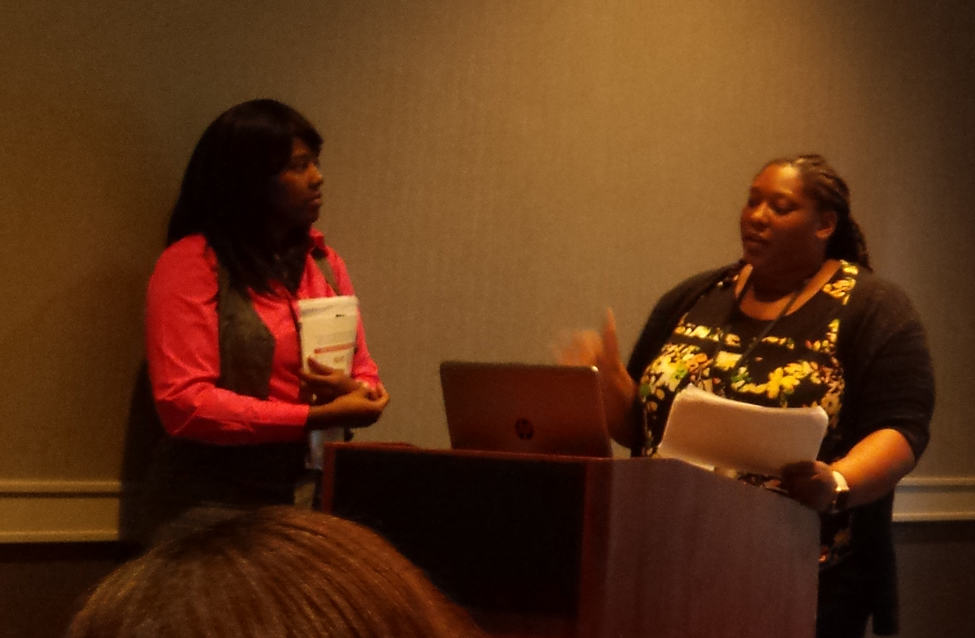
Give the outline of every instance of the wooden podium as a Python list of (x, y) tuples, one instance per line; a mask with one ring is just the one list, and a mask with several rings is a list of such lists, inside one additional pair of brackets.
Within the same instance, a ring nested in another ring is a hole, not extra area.
[(384, 535), (493, 635), (512, 636), (738, 638), (813, 637), (817, 590), (818, 517), (811, 511), (782, 496), (674, 460), (656, 459), (607, 459), (450, 451), (352, 443), (326, 445), (323, 510), (367, 524)]

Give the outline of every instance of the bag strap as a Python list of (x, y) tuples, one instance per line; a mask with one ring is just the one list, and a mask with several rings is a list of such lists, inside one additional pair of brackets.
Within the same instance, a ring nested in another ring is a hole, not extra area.
[(314, 257), (315, 262), (328, 284), (337, 295), (342, 294), (339, 290), (333, 268), (327, 258), (327, 251), (323, 251)]

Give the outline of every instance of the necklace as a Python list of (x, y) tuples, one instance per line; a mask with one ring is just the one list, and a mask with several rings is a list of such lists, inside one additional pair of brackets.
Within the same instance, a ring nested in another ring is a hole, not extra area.
[[(773, 320), (767, 323), (761, 332), (751, 340), (748, 346), (738, 358), (735, 365), (737, 371), (728, 378), (728, 385), (740, 380), (745, 363), (752, 354), (755, 349), (769, 334), (784, 316), (791, 310), (798, 298), (809, 282), (808, 277), (794, 291), (786, 304)], [(719, 329), (717, 345), (711, 361), (715, 361), (722, 347), (726, 335), (730, 333), (733, 317), (736, 312), (740, 312), (740, 304), (752, 284), (752, 279), (750, 276), (739, 293), (735, 297), (733, 306), (728, 318), (723, 326)], [(716, 388), (718, 395), (725, 396), (724, 383)]]

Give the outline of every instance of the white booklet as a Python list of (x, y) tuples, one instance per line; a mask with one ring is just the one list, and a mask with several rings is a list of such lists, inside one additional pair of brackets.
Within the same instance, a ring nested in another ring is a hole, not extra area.
[(355, 348), (358, 317), (358, 301), (356, 296), (336, 296), (298, 300), (300, 341), (302, 354), (302, 367), (307, 370), (307, 358), (311, 357), (330, 368), (342, 370), (350, 375)]
[[(307, 371), (309, 357), (331, 368), (343, 370), (347, 376), (351, 374), (356, 342), (358, 319), (358, 299), (354, 296), (335, 296), (300, 300), (297, 302), (299, 314), (299, 330), (302, 368)], [(343, 440), (343, 428), (334, 427), (320, 430), (314, 430), (309, 433), (309, 468), (322, 469), (324, 443)]]
[(691, 386), (678, 393), (673, 402), (658, 453), (662, 456), (681, 459), (699, 465), (724, 468), (778, 477), (781, 467), (789, 463), (816, 459), (829, 419), (822, 407), (796, 408), (771, 408), (730, 400)]

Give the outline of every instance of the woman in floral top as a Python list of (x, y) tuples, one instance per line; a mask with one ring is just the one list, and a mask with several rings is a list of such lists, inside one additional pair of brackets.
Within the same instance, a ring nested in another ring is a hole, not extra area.
[(738, 264), (694, 276), (664, 295), (654, 309), (625, 368), (621, 361), (611, 312), (602, 334), (580, 333), (564, 361), (598, 365), (604, 381), (608, 422), (616, 439), (637, 453), (652, 454), (661, 437), (675, 393), (690, 385), (736, 400), (773, 407), (822, 406), (830, 420), (817, 460), (782, 467), (781, 489), (822, 515), (822, 542), (817, 636), (835, 638), (863, 636), (870, 615), (877, 635), (897, 633), (896, 583), (890, 526), (894, 487), (913, 468), (928, 442), (928, 427), (934, 403), (933, 373), (921, 322), (902, 290), (872, 274), (863, 237), (850, 214), (848, 186), (820, 156), (806, 155), (769, 162), (754, 179), (739, 221), (744, 256)]

